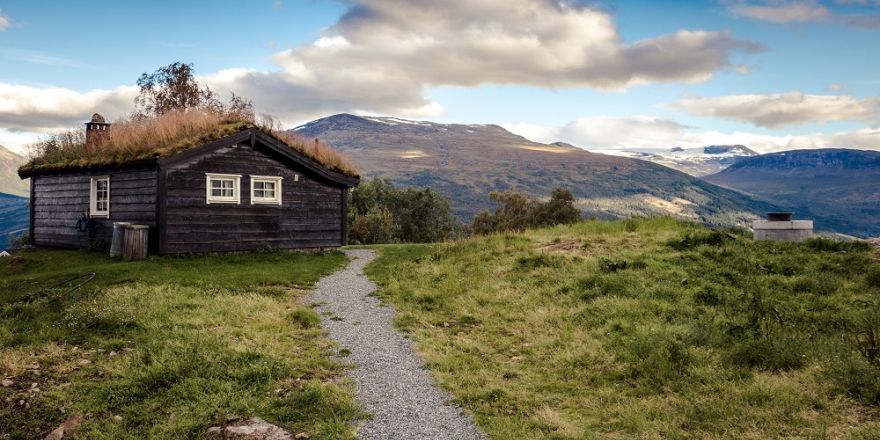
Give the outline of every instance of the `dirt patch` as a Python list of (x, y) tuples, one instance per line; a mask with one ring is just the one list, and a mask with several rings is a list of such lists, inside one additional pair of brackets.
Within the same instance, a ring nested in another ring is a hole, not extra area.
[(548, 252), (567, 252), (578, 251), (582, 249), (583, 245), (581, 241), (576, 239), (569, 239), (567, 240), (563, 240), (556, 242), (542, 244), (537, 247), (537, 250)]

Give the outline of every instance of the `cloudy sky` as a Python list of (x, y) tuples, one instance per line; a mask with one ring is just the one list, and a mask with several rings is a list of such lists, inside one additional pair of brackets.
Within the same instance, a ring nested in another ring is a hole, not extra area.
[(466, 123), (495, 123), (538, 141), (565, 141), (589, 149), (651, 149), (739, 142), (763, 152), (796, 148), (845, 147), (880, 149), (880, 0), (708, 0), (704, 1), (450, 0), (253, 0), (245, 2), (95, 2), (24, 0), (0, 0), (0, 144), (20, 152), (39, 135), (80, 124), (96, 111), (112, 119), (130, 113), (137, 76), (175, 61), (193, 62), (201, 82), (222, 93), (234, 92), (253, 99), (258, 111), (274, 115), (290, 127), (315, 118), (345, 112)]

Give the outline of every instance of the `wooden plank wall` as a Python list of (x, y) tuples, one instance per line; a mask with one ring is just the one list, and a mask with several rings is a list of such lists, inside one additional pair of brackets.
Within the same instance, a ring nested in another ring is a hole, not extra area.
[[(342, 187), (311, 178), (301, 170), (292, 169), (262, 149), (258, 144), (256, 148), (245, 145), (222, 148), (185, 164), (174, 166), (165, 171), (164, 242), (164, 253), (241, 251), (263, 249), (299, 249), (337, 247), (343, 244)], [(206, 173), (241, 174), (241, 204), (206, 204)], [(282, 205), (250, 205), (250, 175), (269, 176), (282, 176)], [(300, 181), (294, 181), (297, 173)]]
[(155, 242), (156, 192), (156, 169), (115, 172), (98, 172), (74, 174), (45, 175), (33, 177), (33, 234), (34, 244), (38, 246), (80, 248), (85, 248), (89, 246), (88, 234), (77, 229), (77, 222), (84, 213), (88, 214), (89, 208), (90, 180), (92, 175), (110, 175), (110, 218), (94, 218), (96, 225), (96, 239), (104, 240), (108, 245), (112, 237), (112, 222), (131, 222), (150, 225), (151, 229), (151, 242)]

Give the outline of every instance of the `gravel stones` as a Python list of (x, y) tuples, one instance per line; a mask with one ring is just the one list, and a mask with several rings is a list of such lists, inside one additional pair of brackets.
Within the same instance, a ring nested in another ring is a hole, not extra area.
[(365, 411), (372, 414), (373, 418), (363, 423), (358, 432), (358, 437), (365, 440), (374, 439), (480, 439), (484, 438), (469, 416), (449, 401), (450, 396), (436, 387), (422, 361), (413, 350), (411, 342), (393, 328), (394, 309), (382, 305), (377, 297), (368, 296), (376, 290), (376, 285), (366, 278), (362, 270), (375, 256), (374, 251), (359, 249), (344, 252), (353, 260), (346, 268), (320, 280), (315, 291), (308, 299), (322, 313), (321, 324), (333, 339), (341, 343), (350, 353), (345, 359), (356, 366), (350, 373), (356, 383), (357, 396)]

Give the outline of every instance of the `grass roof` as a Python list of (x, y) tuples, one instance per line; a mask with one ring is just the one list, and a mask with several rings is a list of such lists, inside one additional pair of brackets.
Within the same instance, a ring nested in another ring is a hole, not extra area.
[(317, 140), (308, 140), (293, 134), (276, 129), (265, 123), (259, 124), (254, 121), (228, 114), (204, 111), (190, 110), (169, 113), (151, 118), (118, 121), (110, 126), (108, 136), (97, 145), (88, 145), (85, 140), (85, 129), (72, 130), (52, 136), (31, 146), (31, 159), (18, 170), (27, 173), (124, 165), (173, 155), (249, 128), (257, 128), (287, 145), (293, 150), (315, 161), (332, 170), (348, 176), (358, 177), (357, 169), (341, 154)]

